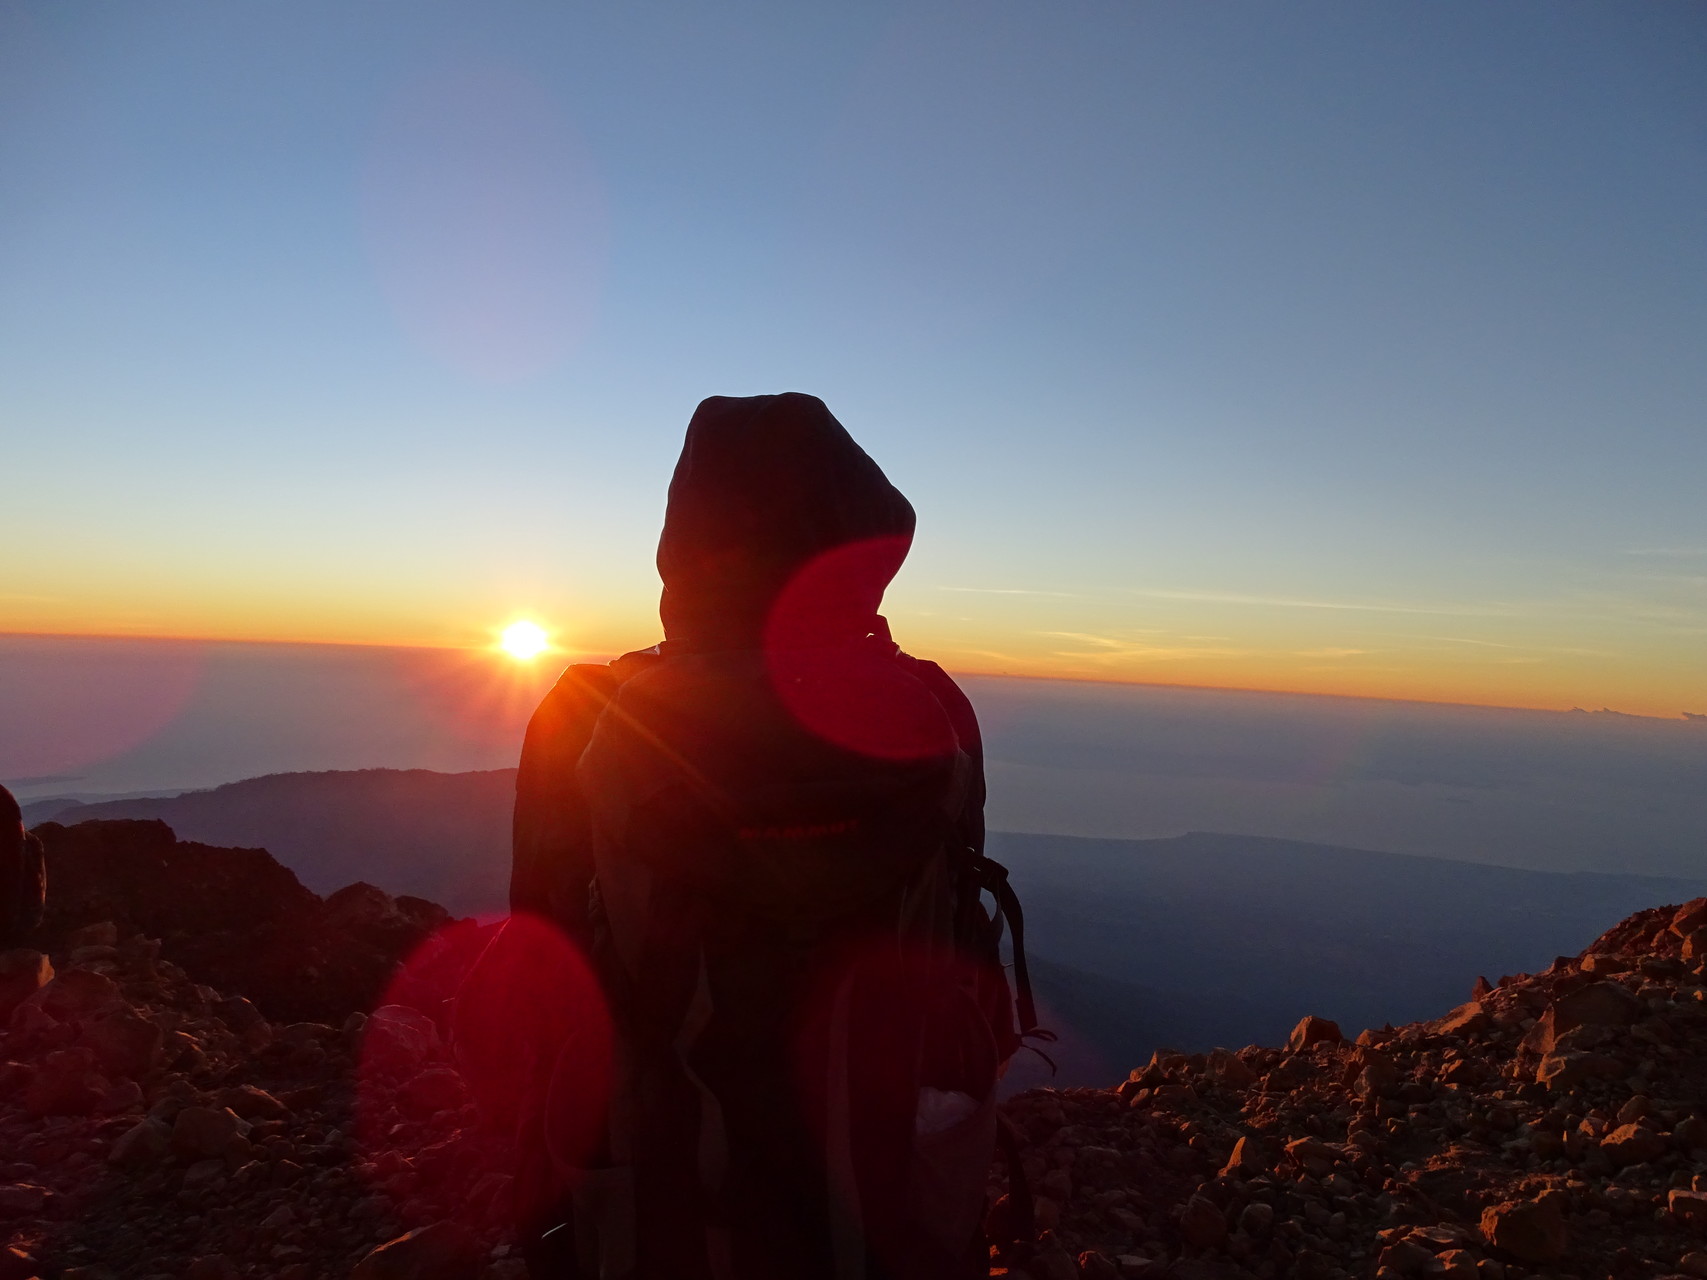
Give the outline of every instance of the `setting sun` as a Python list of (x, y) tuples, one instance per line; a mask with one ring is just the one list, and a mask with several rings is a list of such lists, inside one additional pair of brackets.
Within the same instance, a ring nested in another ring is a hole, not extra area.
[(499, 647), (510, 656), (519, 660), (531, 660), (550, 646), (546, 632), (536, 623), (526, 620), (514, 622), (503, 630)]

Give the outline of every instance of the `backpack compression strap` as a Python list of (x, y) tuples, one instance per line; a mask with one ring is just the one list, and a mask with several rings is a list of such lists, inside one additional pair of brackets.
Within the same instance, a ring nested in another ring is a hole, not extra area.
[(1039, 1027), (1024, 946), (1024, 924), (1022, 908), (1008, 878), (1008, 871), (1003, 865), (977, 852), (971, 863), (972, 872), (978, 876), (980, 885), (995, 897), (998, 909), (1007, 922), (1011, 934), (1019, 1030), (1023, 1039), (1029, 1037), (1052, 1041), (1056, 1038), (1054, 1033)]

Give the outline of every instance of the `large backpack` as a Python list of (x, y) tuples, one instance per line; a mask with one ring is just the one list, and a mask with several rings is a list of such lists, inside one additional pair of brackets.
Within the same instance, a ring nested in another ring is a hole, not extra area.
[[(628, 659), (575, 770), (594, 874), (591, 908), (594, 967), (609, 998), (616, 1038), (606, 1139), (596, 1162), (582, 1149), (554, 1151), (561, 1183), (574, 1188), (574, 1271), (605, 1280), (947, 1280), (988, 1274), (981, 1224), (997, 1128), (995, 1093), (999, 1073), (1036, 1021), (1025, 974), (1020, 915), (1003, 869), (983, 857), (981, 754), (969, 705), (944, 673), (875, 637), (839, 648), (785, 655), (722, 651)], [(1017, 1001), (999, 957), (1004, 916), (1013, 935)]]

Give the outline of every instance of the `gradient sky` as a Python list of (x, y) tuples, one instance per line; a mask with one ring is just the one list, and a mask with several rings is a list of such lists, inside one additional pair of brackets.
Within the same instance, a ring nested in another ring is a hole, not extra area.
[(653, 552), (667, 478), (688, 414), (701, 396), (797, 389), (821, 394), (920, 509), (919, 541), (887, 609), (899, 639), (953, 668), (1666, 714), (1707, 711), (1707, 6), (1639, 3), (935, 4), (119, 3), (0, 4), (0, 631), (478, 645), (513, 616), (536, 615), (567, 649), (612, 652), (656, 639)]

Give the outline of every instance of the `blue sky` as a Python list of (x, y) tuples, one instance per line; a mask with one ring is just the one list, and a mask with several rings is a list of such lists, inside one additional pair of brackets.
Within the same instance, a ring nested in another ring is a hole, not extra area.
[(0, 569), (0, 630), (473, 644), (519, 612), (540, 616), (566, 647), (605, 651), (651, 642), (652, 554), (668, 469), (699, 397), (797, 388), (821, 394), (920, 508), (920, 542), (889, 606), (902, 640), (959, 668), (1657, 712), (1707, 709), (1706, 343), (1707, 11), (1691, 4), (1484, 4), (328, 5), (0, 4), (0, 430), (15, 479), (0, 533), (20, 555)]

